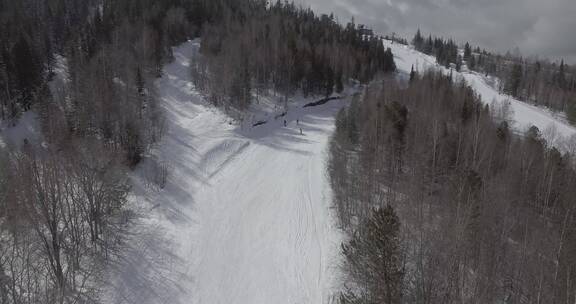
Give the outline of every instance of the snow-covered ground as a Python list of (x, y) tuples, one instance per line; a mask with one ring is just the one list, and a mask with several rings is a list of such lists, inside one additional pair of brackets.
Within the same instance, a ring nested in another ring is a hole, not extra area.
[[(29, 110), (29, 111), (22, 113), (17, 119), (8, 121), (0, 121), (0, 148), (8, 148), (17, 150), (22, 146), (25, 141), (33, 145), (43, 144), (43, 140), (44, 140), (38, 115), (34, 110)], [(49, 83), (49, 86), (53, 95), (58, 94), (59, 90), (67, 82), (68, 74), (67, 62), (66, 58), (56, 54), (55, 57), (54, 76)]]
[[(460, 72), (452, 71), (454, 78), (463, 77), (466, 81), (481, 97), (484, 102), (488, 104), (496, 103), (501, 105), (507, 103), (512, 111), (512, 117), (515, 122), (514, 127), (519, 131), (524, 131), (530, 126), (535, 126), (545, 133), (555, 133), (565, 138), (569, 137), (576, 134), (576, 129), (567, 122), (561, 117), (544, 108), (538, 107), (515, 99), (507, 95), (501, 94), (489, 84), (489, 81), (498, 81), (492, 78), (488, 78), (481, 74), (464, 69)], [(442, 71), (447, 74), (450, 73), (450, 70), (438, 65), (435, 58), (417, 51), (411, 46), (407, 46), (389, 41), (384, 39), (384, 47), (390, 47), (394, 55), (395, 62), (399, 71), (406, 73), (410, 73), (412, 66), (418, 71), (422, 72), (432, 68)]]
[(329, 303), (331, 294), (338, 288), (337, 276), (340, 236), (331, 213), (331, 192), (325, 170), (328, 140), (333, 129), (335, 114), (346, 102), (335, 100), (318, 107), (302, 108), (304, 99), (291, 103), (287, 116), (274, 120), (274, 113), (278, 114), (282, 110), (267, 106), (265, 101), (253, 109), (257, 116), (270, 120), (266, 124), (253, 128), (250, 123), (238, 124), (208, 104), (198, 95), (190, 81), (189, 60), (199, 45), (198, 41), (192, 41), (174, 49), (175, 61), (164, 68), (164, 77), (157, 82), (159, 94), (167, 116), (168, 132), (150, 157), (170, 166), (170, 171), (166, 187), (159, 191), (145, 186), (146, 161), (134, 177), (134, 202), (147, 201), (150, 207), (150, 221), (162, 227), (175, 245), (173, 251), (178, 258), (176, 267), (181, 276), (177, 279), (180, 303), (225, 304), (280, 304)]
[(0, 148), (18, 149), (23, 145), (25, 141), (35, 144), (40, 143), (42, 140), (41, 127), (38, 119), (38, 115), (33, 111), (24, 112), (16, 121), (0, 121)]

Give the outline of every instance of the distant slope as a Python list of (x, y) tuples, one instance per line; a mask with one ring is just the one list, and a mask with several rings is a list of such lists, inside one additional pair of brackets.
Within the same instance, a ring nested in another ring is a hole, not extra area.
[[(514, 126), (517, 131), (524, 131), (528, 127), (533, 125), (539, 128), (543, 132), (551, 128), (555, 128), (559, 135), (566, 138), (576, 134), (576, 129), (562, 118), (554, 115), (546, 109), (537, 107), (515, 99), (509, 96), (501, 94), (487, 83), (487, 79), (481, 74), (464, 69), (460, 72), (452, 71), (454, 78), (463, 77), (469, 85), (475, 89), (477, 93), (481, 95), (483, 101), (488, 104), (495, 102), (500, 105), (508, 101), (513, 112), (512, 117), (516, 122)], [(447, 74), (451, 71), (438, 64), (434, 57), (414, 50), (412, 46), (408, 46), (392, 42), (388, 40), (384, 40), (385, 47), (390, 47), (394, 55), (396, 65), (399, 71), (405, 73), (410, 73), (412, 66), (417, 70), (422, 72), (430, 68), (437, 69)]]

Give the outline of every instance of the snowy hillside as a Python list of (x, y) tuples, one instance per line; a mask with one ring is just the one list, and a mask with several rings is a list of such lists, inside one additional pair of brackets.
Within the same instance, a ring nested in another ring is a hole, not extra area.
[(182, 272), (180, 302), (213, 304), (224, 303), (254, 304), (283, 303), (327, 303), (332, 290), (337, 287), (335, 275), (340, 238), (330, 213), (331, 193), (325, 172), (326, 146), (333, 128), (334, 116), (345, 102), (336, 100), (321, 106), (301, 108), (305, 100), (291, 104), (287, 116), (274, 120), (272, 113), (259, 113), (263, 117), (272, 117), (266, 124), (254, 128), (248, 123), (238, 125), (208, 104), (197, 94), (189, 80), (189, 59), (198, 47), (199, 42), (188, 42), (174, 50), (175, 61), (164, 69), (164, 77), (157, 83), (163, 106), (167, 114), (168, 132), (152, 157), (169, 164), (170, 171), (166, 187), (158, 192), (144, 186), (146, 161), (135, 177), (136, 182), (134, 201), (148, 201), (153, 211), (150, 219), (168, 231), (178, 248), (176, 253), (182, 264), (174, 266)]
[[(562, 118), (555, 115), (548, 110), (531, 105), (515, 99), (510, 96), (501, 94), (488, 83), (489, 80), (496, 81), (493, 79), (489, 79), (481, 74), (464, 69), (460, 72), (452, 71), (454, 78), (463, 77), (469, 85), (473, 87), (485, 103), (490, 104), (495, 103), (500, 105), (508, 103), (512, 112), (512, 117), (515, 121), (514, 127), (519, 131), (524, 131), (530, 126), (534, 125), (544, 132), (549, 133), (555, 129), (559, 135), (566, 138), (576, 134), (576, 129)], [(390, 47), (394, 55), (395, 62), (399, 71), (406, 73), (410, 73), (412, 66), (418, 71), (422, 72), (430, 68), (434, 68), (442, 71), (447, 74), (451, 72), (444, 67), (437, 64), (435, 58), (417, 51), (413, 47), (391, 42), (388, 40), (384, 40), (385, 47)]]

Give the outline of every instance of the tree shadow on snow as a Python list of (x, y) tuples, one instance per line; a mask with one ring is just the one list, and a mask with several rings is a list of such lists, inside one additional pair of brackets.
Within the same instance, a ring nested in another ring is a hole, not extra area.
[(337, 112), (345, 105), (346, 99), (343, 99), (313, 107), (309, 107), (303, 108), (298, 104), (289, 109), (285, 116), (276, 119), (268, 120), (267, 123), (257, 126), (245, 124), (235, 130), (236, 134), (241, 137), (250, 139), (256, 143), (265, 145), (277, 150), (308, 155), (312, 153), (307, 145), (317, 144), (320, 139), (325, 139), (327, 135), (330, 135), (334, 122), (334, 118)]

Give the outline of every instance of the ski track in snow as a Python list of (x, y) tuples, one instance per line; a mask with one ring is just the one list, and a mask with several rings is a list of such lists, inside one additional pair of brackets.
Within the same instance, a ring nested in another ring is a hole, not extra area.
[[(512, 111), (512, 117), (515, 122), (514, 128), (519, 131), (523, 131), (533, 125), (539, 128), (541, 132), (546, 132), (555, 129), (558, 134), (565, 138), (569, 137), (576, 134), (576, 129), (567, 122), (556, 116), (548, 109), (535, 106), (515, 99), (507, 95), (501, 94), (487, 83), (487, 78), (477, 72), (464, 70), (461, 72), (452, 71), (454, 78), (463, 77), (470, 86), (480, 95), (483, 102), (489, 104), (493, 102), (500, 104), (508, 102)], [(412, 46), (407, 46), (392, 42), (388, 40), (384, 40), (384, 47), (390, 47), (394, 55), (395, 62), (399, 71), (406, 74), (410, 73), (412, 66), (418, 71), (422, 72), (428, 69), (433, 68), (441, 71), (446, 75), (450, 73), (450, 70), (437, 64), (436, 59), (433, 57), (414, 50)], [(564, 148), (560, 146), (557, 148)]]
[[(292, 105), (286, 117), (277, 120), (271, 119), (265, 125), (252, 128), (247, 124), (230, 124), (230, 118), (206, 103), (197, 93), (189, 80), (189, 60), (199, 45), (199, 41), (191, 41), (174, 49), (175, 61), (165, 67), (164, 77), (157, 81), (158, 94), (162, 98), (168, 124), (168, 132), (153, 153), (153, 157), (169, 161), (172, 169), (166, 187), (157, 194), (137, 186), (133, 199), (147, 201), (154, 206), (151, 217), (165, 228), (176, 247), (174, 251), (180, 257), (182, 265), (177, 266), (182, 274), (179, 280), (180, 303), (207, 304), (282, 304), (329, 303), (331, 294), (338, 288), (337, 278), (339, 249), (341, 237), (331, 214), (331, 193), (325, 170), (328, 143), (334, 124), (334, 116), (346, 101), (336, 100), (321, 106), (302, 109), (302, 105), (310, 100), (300, 100)], [(259, 113), (254, 114), (273, 118), (274, 113)], [(282, 126), (285, 118), (289, 126)]]

